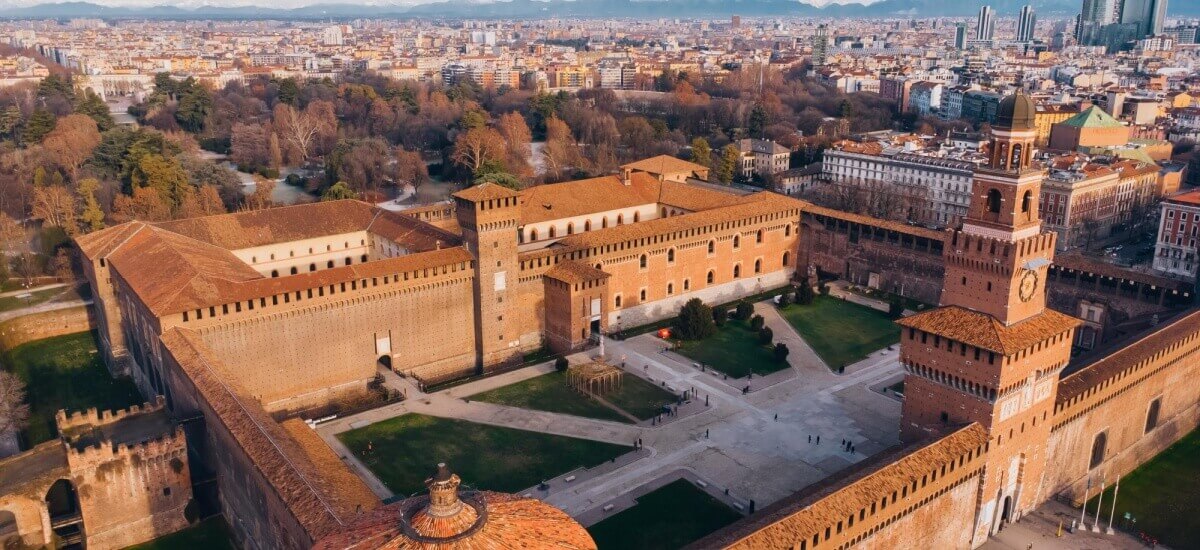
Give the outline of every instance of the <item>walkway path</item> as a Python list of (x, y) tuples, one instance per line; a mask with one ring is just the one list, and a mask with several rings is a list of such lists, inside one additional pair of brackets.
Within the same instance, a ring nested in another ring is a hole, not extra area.
[[(319, 425), (318, 430), (327, 441), (336, 441), (337, 433), (410, 412), (467, 420), (486, 424), (624, 444), (642, 440), (646, 456), (610, 471), (568, 484), (555, 484), (544, 499), (575, 516), (597, 508), (671, 471), (684, 469), (722, 493), (727, 488), (732, 500), (747, 503), (753, 499), (759, 509), (898, 442), (899, 403), (868, 388), (901, 372), (896, 351), (883, 351), (847, 368), (844, 375), (832, 373), (769, 302), (755, 304), (777, 337), (790, 348), (788, 378), (747, 395), (719, 379), (665, 353), (666, 343), (649, 334), (622, 341), (607, 340), (606, 351), (610, 363), (625, 362), (629, 373), (680, 391), (694, 387), (702, 410), (657, 426), (633, 425), (470, 401), (470, 395), (547, 373), (554, 367), (549, 362), (424, 395), (409, 381), (387, 371), (384, 383), (407, 394), (408, 400)], [(844, 437), (855, 443), (856, 453), (845, 452), (839, 443)], [(361, 470), (355, 459), (349, 459), (350, 467)], [(347, 452), (337, 444), (338, 455)]]

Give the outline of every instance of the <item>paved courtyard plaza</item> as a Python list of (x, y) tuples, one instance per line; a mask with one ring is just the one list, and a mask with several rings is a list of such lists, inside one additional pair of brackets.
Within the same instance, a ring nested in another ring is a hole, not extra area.
[[(478, 400), (481, 394), (525, 385), (555, 372), (551, 361), (427, 394), (421, 393), (409, 380), (384, 371), (385, 385), (408, 393), (408, 400), (318, 425), (318, 434), (383, 498), (414, 493), (428, 470), (428, 457), (445, 460), (478, 488), (523, 491), (546, 479), (550, 486), (534, 495), (576, 517), (591, 517), (611, 503), (617, 513), (630, 504), (628, 497), (669, 472), (682, 471), (746, 510), (752, 500), (759, 509), (897, 444), (901, 401), (870, 389), (903, 375), (896, 350), (876, 350), (841, 374), (832, 372), (770, 303), (758, 302), (754, 309), (792, 351), (782, 372), (749, 381), (753, 387), (749, 394), (717, 372), (697, 370), (692, 359), (667, 351), (669, 343), (652, 334), (605, 342), (606, 361), (625, 365), (626, 386), (634, 376), (646, 385), (674, 393), (693, 392), (691, 411), (664, 423), (638, 424), (518, 406)], [(594, 348), (569, 358), (574, 365), (594, 360), (599, 350)], [(546, 447), (531, 447), (525, 434), (546, 438)], [(597, 444), (600, 450), (580, 451), (583, 443)], [(563, 449), (549, 443), (565, 440), (573, 444)], [(847, 452), (841, 441), (852, 442), (855, 452)], [(629, 448), (640, 440), (642, 449), (631, 454)], [(374, 454), (362, 454), (368, 442)]]

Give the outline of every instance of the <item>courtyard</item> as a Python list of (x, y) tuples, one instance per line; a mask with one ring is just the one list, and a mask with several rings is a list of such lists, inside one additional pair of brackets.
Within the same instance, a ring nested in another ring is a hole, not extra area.
[(747, 321), (728, 319), (723, 326), (718, 327), (716, 334), (703, 340), (681, 341), (675, 351), (682, 355), (733, 378), (742, 378), (752, 374), (762, 376), (788, 368), (789, 364), (785, 361), (776, 361), (772, 354), (772, 345), (760, 345), (756, 331), (752, 330)]
[(645, 420), (661, 412), (663, 406), (676, 402), (676, 396), (634, 375), (624, 374), (620, 388), (604, 394), (602, 398), (613, 406), (607, 405), (568, 387), (565, 373), (555, 371), (522, 381), (469, 396), (471, 400), (509, 406), (619, 422), (634, 422), (633, 419)]
[(701, 490), (685, 479), (679, 479), (638, 498), (635, 505), (587, 528), (600, 550), (676, 549), (684, 546), (741, 518), (740, 514)]
[[(1125, 528), (1134, 533), (1144, 532), (1171, 548), (1194, 548), (1200, 539), (1200, 517), (1195, 513), (1200, 507), (1200, 428), (1172, 445), (1148, 462), (1121, 478), (1116, 503), (1114, 527)], [(1106, 520), (1111, 515), (1114, 487), (1110, 485), (1102, 495), (1101, 517)], [(1095, 515), (1097, 496), (1088, 501), (1089, 522)], [(1130, 515), (1129, 520), (1124, 519), (1126, 514)]]
[(579, 467), (589, 467), (609, 461), (631, 449), (627, 446), (418, 414), (407, 414), (338, 434), (338, 439), (393, 492), (399, 495), (409, 495), (424, 491), (424, 483), (435, 463), (445, 462), (469, 485), (478, 489), (515, 493)]
[(122, 409), (144, 402), (130, 378), (113, 378), (109, 373), (97, 349), (95, 332), (82, 332), (30, 342), (19, 346), (3, 354), (4, 368), (16, 374), (26, 385), (26, 399), (30, 406), (29, 425), (21, 432), (26, 448), (56, 437), (55, 416), (58, 410), (78, 411), (91, 407), (101, 409)]
[(863, 359), (873, 352), (899, 342), (900, 330), (893, 320), (884, 313), (868, 307), (819, 294), (810, 305), (792, 305), (778, 311), (831, 369), (847, 366)]

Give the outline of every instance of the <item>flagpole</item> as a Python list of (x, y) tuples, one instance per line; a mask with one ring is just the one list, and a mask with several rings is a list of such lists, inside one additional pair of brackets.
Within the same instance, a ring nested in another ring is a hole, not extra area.
[(1115, 514), (1115, 510), (1117, 495), (1119, 491), (1119, 487), (1120, 475), (1118, 475), (1114, 489), (1113, 501), (1111, 510), (1110, 515), (1110, 519), (1106, 534), (1110, 535), (1114, 535), (1113, 525), (1113, 521)]
[(1085, 487), (1085, 491), (1082, 502), (1081, 511), (1081, 516), (1079, 524), (1080, 528), (1085, 528), (1086, 522), (1086, 504), (1088, 495), (1090, 488), (1091, 478), (1090, 480), (1090, 476), (1087, 480), (1087, 484)]
[(1087, 522), (1087, 491), (1092, 490), (1092, 477), (1087, 477), (1087, 484), (1084, 489), (1084, 506), (1079, 507), (1079, 528), (1086, 528)]
[(1102, 478), (1100, 489), (1098, 495), (1098, 500), (1096, 512), (1096, 517), (1092, 529), (1093, 532), (1100, 532), (1099, 523), (1101, 520), (1101, 515), (1103, 494), (1105, 486), (1104, 480)]

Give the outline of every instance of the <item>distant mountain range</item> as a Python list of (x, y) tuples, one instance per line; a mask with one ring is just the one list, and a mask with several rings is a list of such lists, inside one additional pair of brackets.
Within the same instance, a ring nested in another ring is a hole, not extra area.
[[(192, 9), (163, 5), (151, 7), (108, 7), (87, 2), (48, 3), (31, 6), (0, 9), (0, 19), (88, 18), (129, 19), (256, 19), (305, 20), (372, 18), (426, 18), (431, 19), (490, 18), (531, 19), (553, 17), (603, 18), (623, 18), (727, 17), (735, 14), (750, 17), (779, 16), (804, 17), (925, 17), (974, 16), (982, 5), (992, 5), (1000, 16), (1014, 16), (1030, 0), (967, 0), (952, 2), (941, 0), (883, 0), (868, 4), (852, 3), (834, 3), (819, 7), (793, 0), (506, 0), (485, 2), (441, 1), (412, 5), (317, 4), (291, 9), (268, 8), (251, 6), (237, 7), (202, 6)], [(1040, 0), (1035, 3), (1040, 16), (1073, 15), (1080, 10), (1082, 0)], [(1177, 0), (1169, 5), (1171, 16), (1200, 16), (1200, 2)]]

